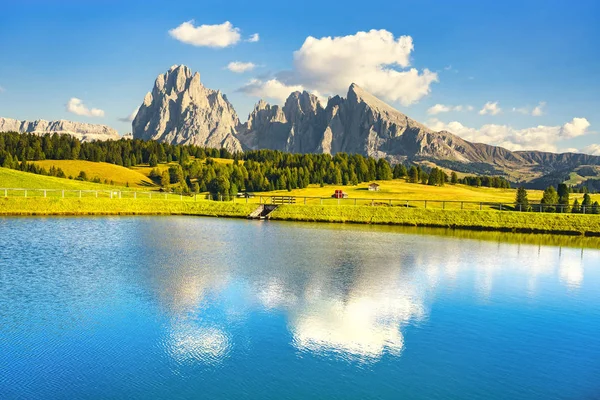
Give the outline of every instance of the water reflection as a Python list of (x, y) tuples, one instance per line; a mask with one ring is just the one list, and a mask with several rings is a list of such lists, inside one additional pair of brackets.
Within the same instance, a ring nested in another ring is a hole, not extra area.
[[(198, 364), (215, 365), (222, 363), (240, 349), (240, 328), (257, 313), (283, 316), (295, 351), (321, 355), (337, 354), (345, 359), (376, 362), (386, 355), (399, 356), (410, 343), (405, 338), (406, 328), (428, 322), (433, 304), (449, 298), (490, 304), (508, 293), (516, 302), (536, 298), (543, 291), (582, 290), (591, 266), (600, 265), (599, 251), (541, 245), (544, 236), (509, 236), (515, 243), (503, 241), (504, 234), (480, 234), (471, 232), (442, 236), (440, 230), (417, 236), (404, 228), (245, 222), (195, 218), (128, 218), (122, 219), (66, 219), (46, 220), (55, 227), (32, 225), (43, 233), (61, 232), (54, 240), (32, 242), (35, 235), (22, 234), (0, 249), (0, 317), (5, 325), (0, 330), (23, 326), (28, 320), (47, 321), (50, 314), (62, 320), (100, 305), (132, 304), (133, 314), (147, 312), (162, 325), (161, 346), (176, 365)], [(13, 263), (21, 248), (38, 247), (35, 254)], [(596, 244), (586, 238), (564, 238), (566, 245)], [(14, 224), (8, 229), (30, 231), (26, 225)], [(69, 234), (76, 225), (80, 234)], [(20, 304), (21, 310), (15, 313), (14, 304)]]
[[(292, 344), (298, 351), (319, 354), (333, 353), (349, 359), (377, 361), (385, 354), (400, 355), (405, 345), (403, 329), (427, 320), (433, 302), (446, 291), (464, 290), (465, 285), (472, 286), (477, 297), (487, 303), (493, 298), (496, 280), (512, 276), (511, 284), (526, 297), (536, 297), (541, 280), (556, 278), (569, 289), (578, 289), (584, 282), (584, 265), (580, 250), (570, 249), (561, 252), (557, 247), (464, 239), (457, 237), (424, 236), (391, 234), (389, 230), (331, 229), (322, 226), (274, 224), (246, 224), (220, 237), (221, 225), (212, 226), (212, 221), (200, 220), (192, 230), (188, 220), (185, 227), (195, 235), (194, 240), (175, 231), (168, 240), (157, 244), (153, 235), (140, 235), (140, 246), (148, 247), (148, 241), (164, 257), (158, 261), (149, 255), (149, 284), (159, 304), (168, 310), (171, 322), (168, 347), (170, 355), (178, 362), (194, 361), (212, 364), (222, 361), (235, 350), (235, 333), (230, 332), (228, 315), (243, 319), (261, 309), (274, 314), (284, 314), (292, 337)], [(215, 303), (221, 303), (220, 320), (204, 320), (206, 309)], [(232, 296), (244, 299), (242, 304), (228, 304)], [(502, 281), (501, 290), (506, 290), (507, 283)]]

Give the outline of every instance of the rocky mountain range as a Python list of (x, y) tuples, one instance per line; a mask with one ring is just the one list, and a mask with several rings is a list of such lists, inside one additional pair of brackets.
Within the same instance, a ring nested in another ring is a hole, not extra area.
[(22, 121), (14, 119), (0, 117), (0, 132), (9, 132), (32, 133), (41, 135), (49, 133), (69, 134), (83, 141), (108, 140), (118, 140), (120, 137), (117, 131), (105, 125), (94, 124), (75, 122), (63, 120), (53, 121), (38, 120), (32, 121)]
[(223, 93), (203, 87), (198, 73), (193, 74), (188, 67), (182, 65), (173, 67), (156, 79), (152, 92), (147, 94), (133, 123), (133, 138), (160, 140), (173, 143), (225, 148), (231, 151), (254, 149), (271, 149), (297, 153), (356, 153), (397, 162), (406, 160), (426, 162), (459, 171), (473, 173), (504, 174), (514, 181), (530, 181), (548, 174), (561, 174), (583, 165), (600, 165), (600, 156), (572, 153), (558, 154), (534, 151), (511, 151), (500, 147), (466, 141), (448, 131), (436, 132), (405, 115), (353, 83), (346, 97), (334, 96), (323, 105), (316, 96), (305, 91), (291, 93), (283, 106), (271, 105), (260, 99), (245, 123), (241, 124), (233, 107)]

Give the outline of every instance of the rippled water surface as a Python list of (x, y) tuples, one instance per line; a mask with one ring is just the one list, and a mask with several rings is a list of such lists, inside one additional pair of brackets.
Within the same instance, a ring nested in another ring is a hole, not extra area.
[(112, 218), (0, 218), (0, 399), (150, 398), (365, 399), (600, 399), (600, 251), (537, 237), (509, 242), (418, 233), (397, 228), (277, 223), (185, 217)]

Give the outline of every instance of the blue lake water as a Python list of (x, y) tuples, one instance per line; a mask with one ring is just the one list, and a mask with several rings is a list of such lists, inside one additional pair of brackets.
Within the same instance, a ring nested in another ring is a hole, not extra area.
[(600, 399), (600, 251), (531, 238), (509, 242), (420, 233), (402, 228), (266, 222), (186, 217), (106, 217), (97, 218), (0, 218), (0, 399), (64, 399), (87, 398), (134, 399), (542, 399)]

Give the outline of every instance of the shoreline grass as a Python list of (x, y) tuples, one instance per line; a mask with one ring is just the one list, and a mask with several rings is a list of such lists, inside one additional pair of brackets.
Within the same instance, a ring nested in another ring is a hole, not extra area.
[[(394, 207), (291, 205), (282, 205), (271, 214), (270, 219), (274, 220), (291, 221), (391, 225), (472, 230), (590, 236), (600, 236), (600, 217), (595, 215), (505, 212), (492, 211), (449, 210)], [(204, 201), (187, 201), (152, 199), (64, 198), (9, 198), (0, 198), (0, 216), (103, 215), (188, 215), (245, 218), (256, 208), (256, 204)]]

